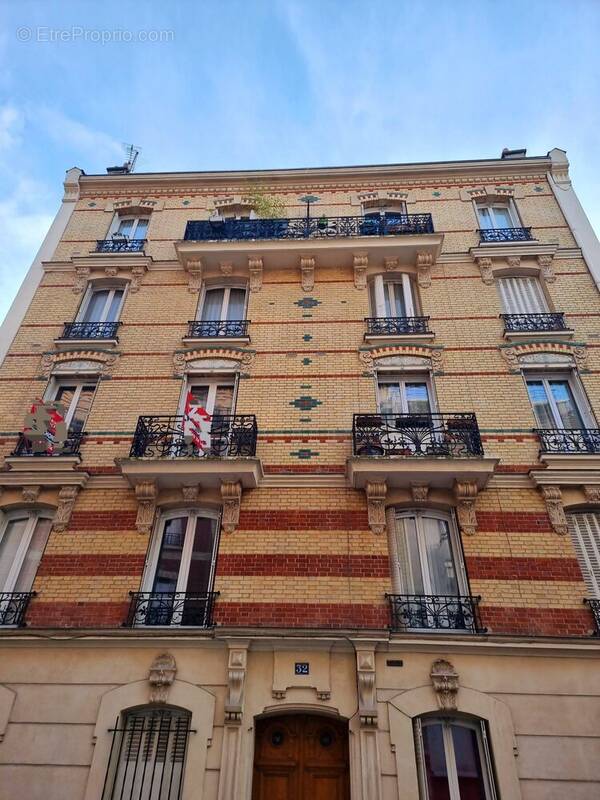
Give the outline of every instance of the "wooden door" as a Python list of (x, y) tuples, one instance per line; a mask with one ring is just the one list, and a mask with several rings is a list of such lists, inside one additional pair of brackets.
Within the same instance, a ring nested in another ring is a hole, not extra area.
[(350, 800), (348, 745), (348, 723), (326, 717), (297, 714), (265, 718), (256, 722), (253, 788), (252, 800)]

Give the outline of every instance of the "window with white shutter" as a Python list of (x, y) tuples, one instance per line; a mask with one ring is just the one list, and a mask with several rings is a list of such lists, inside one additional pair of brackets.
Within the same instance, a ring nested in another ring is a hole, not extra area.
[(567, 514), (569, 530), (581, 569), (585, 583), (591, 598), (600, 599), (600, 512), (574, 512)]
[(548, 313), (548, 307), (544, 293), (538, 280), (534, 277), (507, 277), (498, 279), (498, 287), (504, 314), (523, 314)]

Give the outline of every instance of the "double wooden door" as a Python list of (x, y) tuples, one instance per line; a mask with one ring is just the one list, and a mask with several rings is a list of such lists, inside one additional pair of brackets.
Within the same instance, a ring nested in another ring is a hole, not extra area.
[(348, 723), (326, 717), (297, 714), (262, 719), (257, 722), (256, 729), (253, 786), (252, 800), (350, 800), (348, 744)]

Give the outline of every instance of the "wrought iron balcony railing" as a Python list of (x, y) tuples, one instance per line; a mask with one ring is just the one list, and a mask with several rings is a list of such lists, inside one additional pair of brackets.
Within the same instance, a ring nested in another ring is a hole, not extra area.
[(353, 420), (353, 435), (354, 455), (359, 456), (451, 457), (483, 457), (483, 448), (475, 413), (446, 413), (444, 414), (420, 413), (385, 413), (355, 414)]
[(205, 321), (194, 320), (188, 322), (188, 338), (233, 338), (246, 337), (248, 334), (248, 328), (249, 320), (227, 320)]
[(471, 633), (484, 633), (486, 629), (481, 626), (478, 605), (481, 598), (476, 596), (418, 595), (401, 595), (389, 594), (388, 598), (390, 603), (391, 619), (391, 630), (396, 632), (414, 629), (443, 630), (456, 630)]
[(61, 339), (91, 339), (95, 340), (118, 339), (117, 334), (121, 322), (111, 322), (65, 322)]
[(479, 229), (480, 243), (487, 243), (491, 242), (496, 243), (529, 241), (533, 240), (530, 227), (512, 227), (508, 228), (497, 228)]
[(85, 432), (70, 432), (67, 439), (62, 446), (56, 445), (52, 448), (52, 443), (49, 439), (47, 448), (40, 451), (36, 443), (34, 443), (22, 433), (19, 434), (19, 438), (16, 447), (10, 456), (31, 456), (35, 457), (70, 456), (78, 455), (80, 450), (80, 446), (85, 435)]
[(568, 330), (564, 317), (564, 313), (560, 312), (554, 313), (538, 313), (516, 314), (501, 314), (500, 317), (503, 321), (506, 332), (528, 332)]
[(428, 326), (429, 316), (414, 316), (412, 317), (388, 317), (364, 318), (367, 325), (367, 335), (396, 336), (410, 334), (425, 334), (429, 332)]
[(600, 637), (600, 599), (594, 598), (586, 598), (585, 601), (590, 607), (593, 614), (596, 628), (596, 635)]
[(113, 239), (98, 240), (96, 246), (96, 252), (103, 253), (124, 253), (143, 252), (147, 239), (141, 239), (113, 238)]
[(210, 434), (205, 435), (203, 448), (196, 445), (185, 429), (184, 418), (181, 414), (173, 416), (139, 416), (130, 452), (130, 457), (159, 458), (192, 457), (207, 457), (226, 458), (253, 457), (256, 453), (257, 427), (255, 415), (213, 415)]
[(146, 626), (178, 626), (213, 627), (214, 603), (220, 592), (189, 593), (191, 592), (130, 592), (131, 601), (127, 619), (123, 626), (129, 627)]
[(2, 592), (0, 595), (0, 626), (14, 626), (23, 627), (25, 623), (24, 619), (30, 599), (36, 595), (36, 592)]
[(284, 239), (327, 238), (363, 236), (388, 236), (425, 234), (434, 233), (431, 213), (407, 215), (383, 216), (377, 219), (353, 216), (318, 218), (292, 218), (241, 220), (235, 219), (188, 221), (183, 240), (192, 241)]
[(573, 428), (573, 429), (551, 428), (547, 429), (534, 429), (540, 439), (542, 453), (565, 453), (570, 454), (579, 453), (596, 454), (600, 453), (600, 429)]

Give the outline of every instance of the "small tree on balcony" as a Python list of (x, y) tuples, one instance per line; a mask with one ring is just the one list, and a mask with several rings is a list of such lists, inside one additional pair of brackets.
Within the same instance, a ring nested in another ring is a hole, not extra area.
[(281, 198), (267, 193), (262, 187), (257, 187), (247, 195), (248, 201), (259, 218), (268, 219), (275, 219), (284, 217), (286, 212), (286, 208), (285, 204)]

